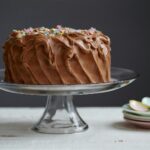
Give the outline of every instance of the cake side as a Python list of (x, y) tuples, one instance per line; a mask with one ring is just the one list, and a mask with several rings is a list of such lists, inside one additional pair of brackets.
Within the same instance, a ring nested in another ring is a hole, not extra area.
[(30, 28), (22, 30), (14, 30), (11, 34), (9, 38), (5, 43), (3, 47), (4, 49), (4, 55), (3, 55), (5, 67), (5, 80), (6, 82), (26, 84), (80, 84), (95, 83), (99, 83), (110, 82), (111, 53), (110, 55), (110, 39), (101, 32), (91, 27), (89, 30), (77, 30), (70, 28), (64, 28), (60, 26), (55, 27), (50, 29), (42, 27), (40, 28)]

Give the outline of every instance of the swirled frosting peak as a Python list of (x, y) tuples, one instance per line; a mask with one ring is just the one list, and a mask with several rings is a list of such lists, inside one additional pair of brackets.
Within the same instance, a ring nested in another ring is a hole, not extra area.
[(110, 81), (110, 68), (111, 64), (110, 47), (110, 39), (105, 35), (101, 32), (93, 28), (81, 30), (81, 29), (76, 30), (76, 29), (69, 28), (58, 25), (54, 28), (47, 28), (43, 27), (37, 28), (29, 28), (21, 30), (13, 30), (8, 39), (3, 46), (4, 50), (4, 54), (5, 74), (5, 80), (6, 82), (26, 84), (78, 84), (97, 83), (101, 83)]

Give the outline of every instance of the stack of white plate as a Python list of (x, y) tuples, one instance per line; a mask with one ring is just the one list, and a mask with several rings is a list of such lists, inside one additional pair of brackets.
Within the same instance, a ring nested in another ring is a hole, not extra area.
[(123, 111), (124, 119), (130, 123), (131, 123), (140, 127), (145, 128), (149, 128), (150, 130), (150, 111), (145, 112), (133, 110), (129, 105), (130, 104), (125, 104), (123, 107)]

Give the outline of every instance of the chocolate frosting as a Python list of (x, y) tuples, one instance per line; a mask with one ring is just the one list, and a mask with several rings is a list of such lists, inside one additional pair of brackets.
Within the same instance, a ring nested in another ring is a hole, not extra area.
[(110, 48), (110, 42), (109, 38), (99, 31), (93, 28), (86, 30), (77, 30), (69, 28), (58, 27), (50, 29), (42, 27), (43, 28), (30, 28), (22, 30), (14, 30), (4, 45), (4, 51), (5, 75), (5, 80), (6, 82), (26, 84), (76, 84), (97, 83), (101, 83), (110, 81), (110, 67), (111, 63)]

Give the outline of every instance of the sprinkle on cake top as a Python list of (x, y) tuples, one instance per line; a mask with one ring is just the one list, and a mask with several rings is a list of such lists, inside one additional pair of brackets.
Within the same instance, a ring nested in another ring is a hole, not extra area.
[(56, 27), (52, 28), (47, 28), (43, 27), (33, 28), (32, 27), (26, 28), (22, 30), (13, 30), (12, 35), (11, 33), (11, 37), (21, 38), (27, 35), (31, 35), (42, 34), (46, 36), (50, 36), (63, 35), (65, 33), (72, 33), (76, 32), (77, 33), (81, 33), (81, 34), (88, 31), (88, 32), (92, 34), (93, 33), (97, 31), (95, 28), (91, 27), (90, 29), (86, 30), (77, 29), (77, 30), (72, 28), (64, 27), (60, 26), (62, 25), (57, 25)]

